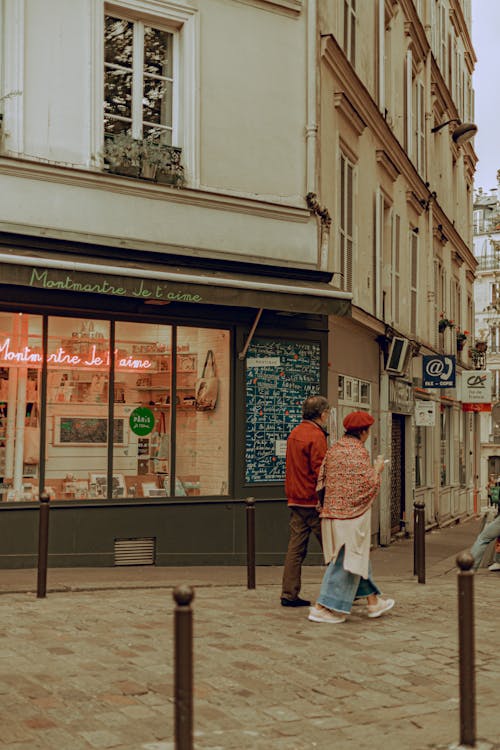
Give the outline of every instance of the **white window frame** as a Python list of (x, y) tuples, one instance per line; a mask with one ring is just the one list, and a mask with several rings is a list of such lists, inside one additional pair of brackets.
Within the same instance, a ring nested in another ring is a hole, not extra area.
[(401, 282), (401, 218), (399, 214), (393, 213), (391, 219), (391, 315), (393, 325), (398, 325), (400, 321), (400, 304)]
[(415, 335), (418, 327), (418, 292), (419, 270), (419, 238), (418, 234), (410, 230), (409, 235), (409, 258), (410, 262), (409, 275), (409, 328), (412, 334)]
[(92, 34), (93, 40), (92, 63), (92, 135), (90, 147), (90, 165), (101, 167), (101, 156), (104, 139), (104, 117), (103, 113), (104, 91), (104, 16), (117, 14), (152, 25), (158, 24), (160, 28), (174, 29), (178, 37), (179, 46), (176, 64), (178, 93), (177, 111), (173, 114), (176, 119), (176, 129), (173, 145), (182, 148), (182, 159), (186, 184), (190, 187), (200, 187), (200, 141), (199, 84), (200, 80), (199, 61), (199, 14), (197, 10), (168, 0), (121, 0), (117, 2), (104, 3), (100, 0), (92, 0)]
[(413, 98), (412, 86), (413, 80), (412, 69), (413, 65), (411, 49), (408, 49), (406, 55), (405, 84), (405, 145), (408, 157), (411, 159), (413, 155), (413, 140), (412, 136), (413, 104), (412, 100)]
[(4, 149), (9, 153), (20, 155), (24, 153), (24, 68), (25, 46), (25, 3), (14, 0), (4, 0), (3, 7), (0, 2), (0, 11), (3, 11), (2, 35), (3, 49), (3, 61), (2, 78), (0, 82), (0, 95), (5, 97), (2, 103), (3, 117)]
[[(342, 289), (346, 291), (352, 291), (353, 283), (353, 265), (355, 249), (355, 184), (356, 175), (355, 166), (341, 149), (339, 155), (339, 220), (338, 224), (339, 230), (339, 261), (341, 276)], [(347, 227), (349, 212), (351, 220), (351, 226)], [(350, 178), (350, 191), (349, 188), (349, 176)]]
[(356, 0), (344, 0), (343, 7), (344, 14), (343, 21), (343, 49), (347, 58), (353, 67), (355, 67), (356, 61), (356, 27), (357, 23), (356, 4)]

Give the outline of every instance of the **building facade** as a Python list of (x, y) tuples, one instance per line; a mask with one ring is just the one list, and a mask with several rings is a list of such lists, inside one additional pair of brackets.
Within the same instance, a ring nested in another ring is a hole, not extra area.
[(475, 153), (456, 126), (472, 119), (470, 9), (468, 0), (380, 0), (368, 3), (351, 0), (95, 0), (0, 0), (0, 188), (1, 192), (0, 331), (0, 565), (31, 566), (36, 559), (37, 498), (42, 488), (52, 497), (50, 565), (241, 563), (245, 558), (245, 497), (257, 499), (257, 561), (281, 563), (288, 536), (283, 484), (286, 436), (300, 418), (300, 404), (309, 393), (326, 392), (333, 405), (331, 431), (333, 439), (347, 410), (368, 408), (377, 418), (370, 449), (391, 459), (374, 515), (373, 542), (385, 544), (399, 531), (412, 531), (412, 501), (425, 499), (428, 525), (445, 523), (473, 511), (474, 477), (473, 418), (462, 412), (458, 388), (428, 389), (422, 382), (422, 355), (457, 356), (457, 384), (468, 365), (467, 346), (457, 351), (456, 328), (443, 327), (443, 320), (454, 319), (462, 329), (472, 329), (474, 261), (470, 224)]
[[(497, 479), (500, 475), (500, 410), (498, 406), (500, 399), (500, 300), (498, 295), (500, 288), (500, 210), (497, 187), (487, 192), (480, 188), (474, 192), (473, 219), (474, 243), (474, 253), (478, 262), (477, 275), (475, 283), (475, 346), (481, 346), (486, 349), (482, 363), (491, 374), (491, 411), (482, 412), (478, 414), (480, 429), (480, 473), (479, 483), (481, 502), (487, 503), (487, 484), (490, 477)], [(497, 181), (500, 177), (498, 172)]]
[[(379, 415), (372, 451), (391, 458), (374, 521), (374, 534), (386, 544), (396, 532), (412, 530), (413, 501), (425, 500), (427, 526), (442, 524), (473, 512), (474, 500), (474, 428), (472, 416), (462, 411), (460, 388), (461, 375), (469, 366), (466, 345), (459, 334), (473, 326), (473, 282), (476, 264), (472, 251), (472, 186), (476, 158), (471, 141), (461, 137), (461, 132), (474, 133), (471, 76), (475, 59), (470, 36), (470, 3), (451, 0), (390, 0), (364, 4), (349, 0), (320, 5), (321, 112), (320, 126), (321, 200), (334, 218), (328, 244), (329, 263), (340, 286), (353, 294), (353, 315), (330, 327), (329, 392), (336, 394), (339, 417), (353, 405), (362, 406), (361, 392), (370, 394), (366, 404)], [(423, 356), (447, 356), (437, 365), (446, 367), (456, 358), (455, 387), (428, 388), (423, 381)]]

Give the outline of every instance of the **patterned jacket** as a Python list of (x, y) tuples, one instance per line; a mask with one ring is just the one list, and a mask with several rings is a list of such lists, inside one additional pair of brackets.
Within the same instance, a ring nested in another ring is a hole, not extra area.
[(371, 505), (378, 493), (381, 481), (380, 477), (371, 464), (368, 452), (359, 439), (351, 436), (344, 436), (329, 448), (321, 468), (318, 480), (318, 487), (325, 486), (325, 493), (324, 504), (320, 513), (321, 518), (349, 519), (361, 516)]

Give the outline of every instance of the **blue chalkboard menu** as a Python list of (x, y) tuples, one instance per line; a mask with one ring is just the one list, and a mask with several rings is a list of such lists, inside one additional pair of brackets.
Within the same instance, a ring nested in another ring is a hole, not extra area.
[(246, 482), (262, 482), (283, 481), (285, 473), (286, 440), (291, 430), (301, 421), (303, 401), (310, 395), (320, 394), (320, 344), (314, 343), (254, 339), (247, 353), (246, 366)]

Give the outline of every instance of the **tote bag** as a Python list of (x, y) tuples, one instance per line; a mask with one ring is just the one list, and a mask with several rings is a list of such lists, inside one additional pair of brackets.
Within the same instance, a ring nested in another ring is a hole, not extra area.
[(216, 375), (215, 357), (212, 350), (208, 350), (205, 361), (201, 377), (196, 381), (195, 388), (195, 408), (199, 411), (206, 411), (215, 409), (218, 395), (218, 379)]

